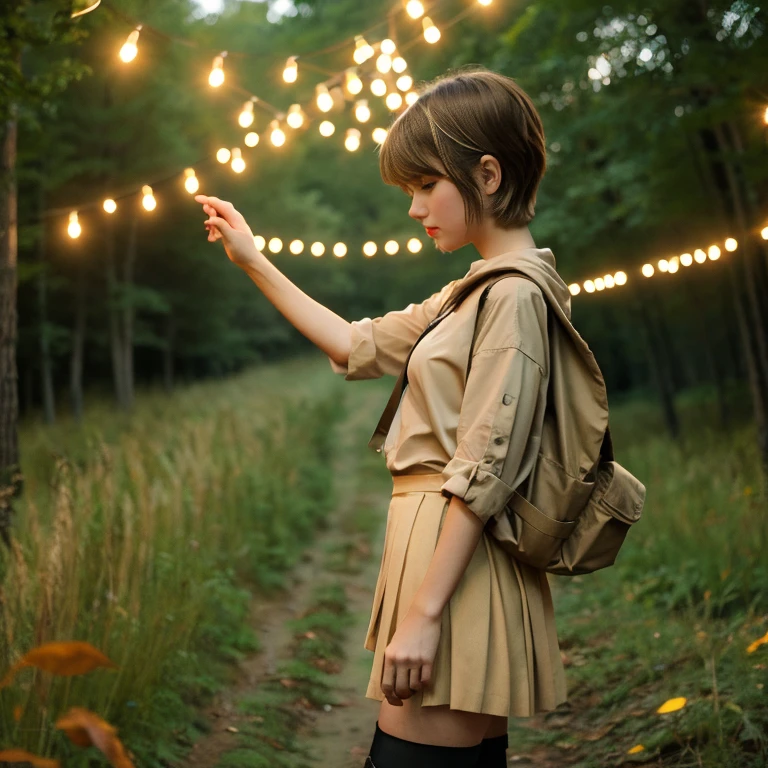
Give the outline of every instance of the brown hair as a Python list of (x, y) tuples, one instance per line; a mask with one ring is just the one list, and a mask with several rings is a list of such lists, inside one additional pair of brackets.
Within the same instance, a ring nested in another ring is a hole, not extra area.
[(530, 98), (513, 79), (480, 67), (442, 76), (426, 86), (419, 96), (393, 123), (380, 150), (380, 171), (384, 183), (403, 187), (424, 175), (443, 175), (436, 169), (436, 159), (440, 161), (465, 200), (466, 224), (483, 217), (483, 193), (475, 177), (480, 159), (486, 153), (498, 159), (502, 173), (500, 186), (491, 197), (490, 214), (504, 229), (526, 225), (533, 219), (537, 190), (546, 168), (546, 146), (541, 120)]

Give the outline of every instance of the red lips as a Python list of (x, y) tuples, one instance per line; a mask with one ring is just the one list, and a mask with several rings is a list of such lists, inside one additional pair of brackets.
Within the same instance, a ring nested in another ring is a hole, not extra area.
[(437, 232), (439, 228), (437, 227), (427, 227), (426, 230), (427, 234), (431, 237), (432, 236)]

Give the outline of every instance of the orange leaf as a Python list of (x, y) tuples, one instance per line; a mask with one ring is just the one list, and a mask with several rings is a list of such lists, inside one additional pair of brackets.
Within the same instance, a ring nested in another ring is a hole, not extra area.
[(634, 746), (628, 750), (627, 754), (635, 754), (644, 751), (644, 746), (641, 744), (639, 744)]
[(753, 653), (759, 646), (763, 644), (768, 643), (768, 631), (764, 636), (756, 640), (749, 645), (746, 650), (747, 653)]
[(17, 671), (26, 667), (33, 666), (54, 674), (69, 676), (83, 674), (100, 667), (117, 668), (116, 664), (98, 650), (86, 642), (75, 641), (71, 642), (54, 642), (48, 643), (31, 650), (19, 661), (10, 670), (0, 684), (0, 688), (7, 686)]
[(40, 768), (59, 768), (60, 764), (58, 760), (44, 758), (20, 749), (0, 750), (0, 762), (27, 762)]
[(133, 768), (133, 764), (128, 757), (114, 727), (94, 713), (82, 708), (73, 707), (55, 722), (56, 728), (63, 730), (73, 743), (79, 746), (88, 746), (92, 744), (98, 748), (115, 768)]

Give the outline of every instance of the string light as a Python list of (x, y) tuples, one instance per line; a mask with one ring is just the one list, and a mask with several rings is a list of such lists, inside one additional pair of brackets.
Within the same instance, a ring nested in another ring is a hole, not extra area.
[(659, 271), (664, 272), (668, 272), (669, 268), (669, 264), (668, 260), (664, 259), (663, 259), (658, 262), (658, 267)]
[(215, 57), (213, 63), (212, 69), (210, 73), (208, 82), (211, 87), (219, 87), (224, 83), (225, 77), (223, 69), (223, 59), (227, 52), (222, 52), (222, 54)]
[(142, 188), (142, 204), (145, 210), (149, 212), (155, 210), (157, 204), (151, 186), (145, 184)]
[(708, 250), (708, 255), (710, 260), (714, 261), (720, 258), (721, 254), (721, 249), (716, 245), (711, 245)]
[(274, 253), (278, 253), (282, 250), (283, 244), (281, 238), (274, 237), (269, 240), (268, 245), (270, 252)]
[(396, 83), (397, 89), (406, 92), (410, 90), (413, 84), (413, 79), (408, 75), (402, 75), (397, 79)]
[(329, 92), (328, 87), (324, 84), (321, 83), (316, 86), (316, 101), (317, 107), (323, 112), (329, 112), (333, 106), (333, 99)]
[(668, 272), (671, 274), (675, 274), (679, 269), (679, 257), (673, 257), (668, 264)]
[(680, 256), (680, 261), (682, 265), (686, 267), (690, 266), (693, 262), (693, 256), (689, 253), (685, 253)]
[(489, 6), (492, 2), (492, 0), (478, 0), (478, 3), (483, 6)]
[(705, 262), (707, 258), (706, 253), (701, 249), (696, 249), (694, 252), (694, 258), (696, 262), (701, 264)]
[(266, 241), (264, 237), (260, 235), (256, 235), (254, 238), (254, 242), (258, 251), (262, 251), (265, 247)]
[(229, 149), (221, 147), (217, 152), (216, 157), (218, 161), (222, 164), (226, 164), (230, 160), (231, 154)]
[(129, 35), (126, 41), (121, 48), (119, 53), (119, 57), (124, 63), (129, 63), (135, 59), (138, 51), (137, 44), (142, 26), (143, 25), (138, 25)]
[(380, 42), (380, 50), (382, 54), (391, 55), (396, 51), (396, 44), (390, 38), (386, 38)]
[(253, 124), (254, 118), (254, 102), (255, 98), (253, 98), (244, 104), (243, 108), (238, 118), (239, 125), (244, 128), (248, 128)]
[(279, 147), (284, 145), (286, 138), (285, 134), (280, 127), (278, 119), (273, 119), (270, 124), (270, 140), (274, 147)]
[(258, 133), (254, 132), (248, 132), (244, 138), (244, 143), (249, 147), (254, 147), (258, 145), (260, 138)]
[(245, 169), (246, 165), (244, 160), (242, 157), (241, 149), (238, 147), (232, 149), (232, 159), (231, 166), (233, 171), (237, 173), (242, 173)]
[(386, 82), (380, 78), (376, 78), (371, 81), (370, 86), (371, 91), (375, 96), (382, 97), (387, 93), (387, 87)]
[(357, 74), (353, 67), (345, 71), (345, 86), (351, 95), (356, 95), (360, 93), (363, 87), (363, 83)]
[(360, 146), (361, 132), (355, 128), (350, 128), (346, 130), (345, 145), (346, 149), (351, 152), (356, 151)]
[(584, 289), (587, 293), (591, 293), (595, 292), (596, 289), (595, 284), (592, 280), (588, 280), (584, 282)]
[(767, 240), (768, 240), (768, 226), (764, 227), (761, 231), (761, 235), (762, 239)]
[(378, 144), (383, 144), (388, 134), (387, 130), (383, 128), (379, 127), (372, 132), (372, 137), (374, 141)]
[(423, 4), (418, 0), (409, 0), (406, 4), (406, 11), (409, 16), (413, 19), (418, 19), (424, 14), (425, 10)]
[(305, 115), (300, 105), (296, 103), (292, 105), (289, 109), (286, 121), (291, 128), (297, 129), (304, 125)]
[(367, 43), (362, 35), (355, 35), (355, 50), (353, 56), (355, 63), (359, 65), (363, 63), (374, 55), (374, 49)]
[(396, 254), (399, 249), (399, 245), (395, 240), (390, 240), (385, 243), (384, 249), (387, 254), (392, 255)]
[(725, 242), (725, 248), (728, 252), (732, 252), (736, 251), (738, 247), (738, 243), (736, 239), (732, 238), (727, 238)]
[(385, 74), (390, 72), (392, 68), (392, 60), (391, 56), (383, 52), (377, 59), (376, 64), (376, 68), (380, 73)]
[(422, 250), (423, 245), (421, 241), (417, 238), (412, 238), (407, 241), (407, 246), (408, 250), (412, 253), (417, 253)]
[(413, 91), (409, 91), (405, 97), (405, 101), (408, 106), (412, 105), (414, 103), (418, 100), (419, 96), (417, 92)]
[(69, 222), (67, 231), (71, 239), (77, 239), (81, 235), (82, 229), (79, 223), (78, 218), (78, 214), (75, 210), (69, 213)]
[(304, 249), (304, 245), (303, 241), (297, 239), (290, 242), (289, 249), (292, 254), (297, 255), (301, 254)]
[(287, 59), (283, 73), (283, 80), (287, 83), (296, 83), (298, 72), (297, 60), (297, 56), (292, 56)]
[(403, 102), (403, 98), (398, 92), (392, 92), (387, 95), (385, 102), (388, 108), (393, 111), (398, 109), (402, 106)]
[(324, 254), (325, 250), (325, 246), (320, 242), (314, 242), (311, 246), (310, 251), (312, 255), (316, 257), (320, 257)]
[(371, 112), (368, 106), (367, 98), (356, 101), (355, 112), (355, 117), (359, 122), (364, 123), (368, 121), (371, 116)]
[(642, 268), (642, 273), (646, 278), (650, 278), (654, 273), (654, 268), (652, 265), (647, 263)]
[(407, 68), (407, 63), (405, 59), (399, 56), (398, 56), (393, 59), (392, 64), (392, 69), (395, 73), (400, 74), (404, 72)]
[(347, 253), (347, 246), (342, 242), (337, 242), (333, 247), (333, 254), (338, 258), (344, 257)]
[(440, 39), (441, 35), (439, 30), (428, 16), (424, 16), (422, 20), (423, 32), (424, 38), (427, 43), (434, 44)]
[(335, 131), (335, 125), (330, 121), (326, 120), (321, 122), (319, 126), (319, 131), (323, 137), (330, 137)]
[(377, 247), (376, 243), (372, 241), (367, 241), (363, 246), (362, 250), (365, 256), (369, 258), (374, 256), (377, 251)]
[(576, 283), (572, 284), (568, 286), (571, 295), (575, 296), (579, 294), (581, 290), (580, 284)]
[(103, 204), (103, 208), (107, 213), (112, 214), (117, 210), (117, 203), (112, 199), (110, 198), (105, 200)]
[(184, 186), (188, 193), (193, 194), (197, 192), (199, 188), (199, 181), (196, 176), (194, 168), (188, 168), (184, 170), (185, 177)]

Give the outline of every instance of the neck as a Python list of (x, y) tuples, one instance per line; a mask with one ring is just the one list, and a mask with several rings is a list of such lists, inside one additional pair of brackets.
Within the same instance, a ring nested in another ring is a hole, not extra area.
[(512, 229), (502, 229), (494, 226), (490, 226), (473, 240), (474, 245), (483, 259), (488, 260), (508, 252), (528, 248), (536, 247), (528, 226)]

